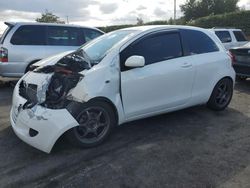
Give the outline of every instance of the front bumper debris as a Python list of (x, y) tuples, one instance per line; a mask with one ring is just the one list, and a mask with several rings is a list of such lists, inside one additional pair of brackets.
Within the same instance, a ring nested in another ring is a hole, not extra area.
[[(50, 152), (57, 139), (66, 131), (78, 125), (77, 121), (74, 118), (66, 109), (48, 109), (40, 105), (36, 105), (31, 108), (25, 109), (23, 107), (27, 101), (26, 99), (19, 95), (19, 82), (14, 90), (13, 95), (12, 107), (10, 115), (10, 119), (12, 127), (14, 131), (19, 138), (25, 142), (38, 149), (48, 153)], [(38, 134), (31, 134), (32, 131), (36, 131)]]

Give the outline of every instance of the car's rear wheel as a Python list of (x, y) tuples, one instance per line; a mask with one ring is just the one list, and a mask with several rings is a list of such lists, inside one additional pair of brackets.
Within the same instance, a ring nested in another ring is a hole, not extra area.
[(100, 101), (96, 101), (87, 104), (81, 109), (76, 117), (77, 122), (78, 120), (79, 126), (75, 127), (68, 132), (67, 135), (68, 140), (75, 145), (82, 147), (93, 147), (102, 143), (109, 135), (112, 129), (115, 125), (116, 124), (115, 117), (113, 110), (109, 104), (105, 102)]
[(233, 83), (231, 79), (227, 78), (224, 78), (218, 82), (214, 88), (209, 100), (207, 104), (208, 107), (213, 110), (220, 111), (225, 109), (229, 104), (232, 98), (233, 92)]

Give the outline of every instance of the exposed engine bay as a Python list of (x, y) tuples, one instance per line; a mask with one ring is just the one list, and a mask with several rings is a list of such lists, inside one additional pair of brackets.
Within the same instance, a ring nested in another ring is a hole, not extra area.
[(91, 68), (91, 63), (81, 50), (77, 51), (65, 56), (61, 59), (54, 65), (50, 65), (39, 67), (35, 67), (32, 71), (36, 73), (41, 73), (51, 75), (50, 80), (46, 80), (39, 90), (38, 85), (32, 84), (28, 84), (23, 81), (21, 81), (19, 89), (19, 94), (27, 100), (27, 101), (23, 108), (31, 108), (37, 104), (39, 104), (47, 108), (54, 109), (62, 109), (70, 102), (67, 97), (69, 91), (76, 86), (79, 81), (84, 77), (80, 72), (87, 69), (87, 70)]

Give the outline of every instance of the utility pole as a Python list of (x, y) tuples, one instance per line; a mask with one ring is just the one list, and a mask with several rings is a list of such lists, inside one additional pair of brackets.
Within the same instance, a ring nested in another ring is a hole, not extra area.
[(174, 24), (176, 24), (176, 0), (174, 0)]
[(67, 20), (67, 24), (69, 24), (69, 21), (68, 16), (66, 16)]

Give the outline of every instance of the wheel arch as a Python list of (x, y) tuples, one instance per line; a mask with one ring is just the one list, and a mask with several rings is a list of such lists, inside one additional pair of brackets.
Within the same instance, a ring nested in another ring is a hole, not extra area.
[(234, 81), (232, 77), (228, 76), (225, 76), (220, 79), (218, 80), (217, 81), (213, 86), (213, 89), (215, 87), (217, 83), (224, 79), (229, 79), (234, 85)]
[(76, 118), (77, 113), (83, 106), (84, 105), (91, 102), (100, 101), (104, 102), (111, 106), (112, 109), (114, 113), (115, 117), (115, 121), (118, 126), (119, 118), (119, 117), (117, 109), (113, 102), (109, 99), (105, 97), (95, 97), (91, 99), (85, 103), (83, 103), (72, 101), (66, 108), (73, 117)]
[(225, 79), (229, 79), (232, 83), (234, 83), (234, 79), (233, 81), (232, 77), (228, 76), (224, 76), (226, 77), (221, 78), (216, 84), (221, 80), (227, 78)]
[(219, 79), (214, 83), (211, 91), (210, 92), (208, 100), (209, 100), (212, 94), (214, 89), (218, 82), (219, 82), (223, 79), (229, 79), (232, 83), (233, 85), (234, 83), (234, 81), (232, 77), (230, 76), (225, 76)]
[(115, 115), (115, 119), (116, 125), (118, 125), (119, 119), (118, 111), (116, 107), (113, 102), (109, 99), (105, 97), (96, 97), (91, 99), (87, 102), (101, 101), (105, 102), (110, 105)]

